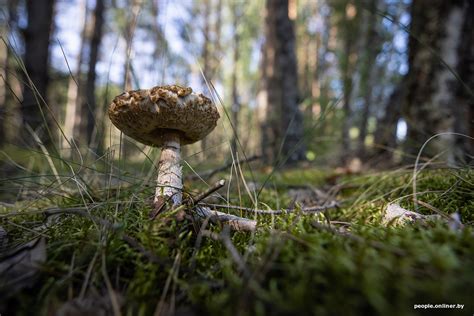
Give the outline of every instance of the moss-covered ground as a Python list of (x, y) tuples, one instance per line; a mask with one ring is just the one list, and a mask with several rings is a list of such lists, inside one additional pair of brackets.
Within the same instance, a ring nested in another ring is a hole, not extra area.
[[(286, 208), (293, 204), (288, 190), (307, 186), (334, 193), (341, 207), (316, 214), (301, 213), (299, 204), (293, 205), (294, 211), (277, 215), (257, 215), (249, 212), (233, 211), (236, 215), (254, 218), (259, 222), (256, 232), (229, 232), (224, 226), (212, 224), (202, 227), (202, 222), (189, 220), (177, 221), (174, 214), (167, 212), (160, 214), (153, 222), (149, 218), (153, 188), (144, 175), (123, 174), (118, 184), (106, 176), (96, 179), (78, 173), (61, 186), (54, 174), (41, 181), (30, 175), (4, 179), (2, 185), (24, 185), (23, 193), (14, 204), (0, 204), (0, 225), (8, 234), (8, 244), (10, 248), (41, 236), (45, 237), (47, 258), (27, 285), (17, 291), (7, 288), (0, 289), (0, 315), (52, 315), (58, 311), (82, 314), (88, 309), (108, 314), (137, 315), (169, 314), (194, 315), (429, 315), (437, 313), (445, 315), (472, 315), (474, 311), (473, 295), (474, 291), (474, 171), (470, 169), (441, 169), (427, 168), (416, 174), (416, 197), (436, 209), (447, 214), (458, 213), (465, 228), (453, 231), (444, 221), (429, 221), (403, 225), (385, 224), (382, 219), (387, 203), (397, 203), (403, 207), (424, 214), (433, 214), (432, 210), (413, 202), (413, 173), (412, 169), (337, 176), (331, 171), (305, 167), (274, 173), (263, 190), (258, 191), (269, 172), (262, 171), (242, 172), (247, 181), (235, 175), (229, 180), (229, 174), (216, 175), (213, 179), (227, 178), (232, 184), (219, 192), (232, 204), (253, 207), (257, 202), (259, 208)], [(414, 309), (415, 304), (462, 304), (464, 309)], [(198, 181), (187, 181), (186, 188), (191, 192), (202, 192), (207, 187)], [(51, 208), (72, 209), (67, 213), (47, 217), (44, 211)], [(93, 166), (105, 175), (109, 168), (105, 166)], [(237, 252), (232, 253), (227, 243), (229, 239)], [(249, 196), (247, 191), (260, 193)]]

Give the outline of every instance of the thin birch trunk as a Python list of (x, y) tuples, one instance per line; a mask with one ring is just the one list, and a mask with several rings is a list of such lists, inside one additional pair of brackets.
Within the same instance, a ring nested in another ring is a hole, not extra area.
[(238, 94), (238, 78), (237, 74), (238, 70), (239, 53), (239, 49), (240, 35), (238, 29), (238, 22), (241, 15), (239, 5), (238, 3), (234, 3), (232, 7), (232, 20), (234, 33), (233, 50), (233, 68), (231, 81), (232, 91), (232, 100), (231, 117), (234, 131), (231, 143), (231, 149), (233, 153), (237, 153), (238, 149), (237, 144), (237, 140), (239, 132), (239, 124), (240, 104)]

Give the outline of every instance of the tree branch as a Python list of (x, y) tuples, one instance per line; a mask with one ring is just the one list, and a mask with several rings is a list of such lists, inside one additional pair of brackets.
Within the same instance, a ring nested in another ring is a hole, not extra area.
[[(202, 202), (197, 205), (225, 209), (234, 209), (260, 214), (275, 215), (293, 212), (295, 211), (293, 209), (287, 210), (288, 209), (272, 210), (264, 210), (238, 206), (232, 205), (214, 204), (208, 203), (202, 203)], [(326, 210), (339, 207), (338, 201), (334, 201), (322, 206), (317, 206), (302, 208), (300, 212), (307, 213), (317, 213), (326, 211)]]
[(204, 199), (213, 193), (221, 188), (225, 185), (225, 180), (222, 179), (217, 182), (214, 185), (204, 192), (201, 193), (196, 196), (191, 198), (192, 202), (192, 205), (196, 205), (197, 204)]
[(221, 222), (229, 225), (233, 230), (242, 231), (255, 231), (257, 225), (257, 221), (244, 218), (233, 215), (211, 210), (209, 207), (197, 205), (195, 208), (197, 216), (204, 218), (209, 218), (210, 221), (214, 223)]

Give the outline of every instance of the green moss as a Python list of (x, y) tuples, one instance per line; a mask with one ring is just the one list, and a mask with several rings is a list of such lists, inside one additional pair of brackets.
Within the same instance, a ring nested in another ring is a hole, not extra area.
[[(244, 277), (223, 243), (205, 237), (200, 240), (197, 233), (200, 223), (176, 222), (171, 214), (161, 214), (153, 223), (147, 218), (151, 208), (147, 201), (153, 190), (137, 183), (117, 190), (90, 187), (88, 192), (95, 202), (90, 202), (90, 214), (116, 224), (112, 230), (89, 218), (70, 214), (61, 214), (58, 222), (46, 231), (48, 259), (33, 287), (1, 301), (6, 313), (29, 314), (33, 309), (48, 314), (70, 299), (79, 296), (87, 278), (86, 296), (93, 293), (106, 297), (108, 292), (104, 276), (104, 266), (113, 288), (123, 298), (122, 310), (124, 314), (148, 315), (153, 313), (162, 298), (166, 304), (193, 310), (200, 314), (219, 315), (231, 314), (254, 315), (302, 314), (337, 315), (381, 314), (386, 315), (417, 315), (412, 304), (433, 303), (465, 304), (463, 313), (471, 314), (474, 310), (470, 296), (474, 288), (473, 192), (474, 174), (472, 170), (423, 170), (417, 176), (417, 198), (448, 214), (458, 211), (465, 226), (464, 231), (451, 231), (446, 224), (438, 222), (391, 227), (384, 226), (381, 221), (387, 203), (397, 203), (414, 211), (412, 171), (397, 171), (339, 178), (341, 190), (337, 198), (342, 201), (340, 209), (326, 212), (329, 219), (350, 223), (349, 231), (355, 238), (321, 229), (311, 223), (325, 218), (320, 214), (308, 215), (297, 211), (276, 216), (258, 215), (259, 229), (253, 234), (237, 232), (231, 234), (232, 242), (242, 257), (251, 277)], [(329, 172), (312, 169), (295, 169), (274, 174), (269, 185), (264, 188), (258, 198), (259, 207), (286, 207), (291, 200), (285, 187), (299, 185), (321, 186), (332, 176)], [(44, 216), (36, 214), (1, 218), (1, 226), (7, 230), (12, 243), (19, 243), (34, 237), (33, 229), (43, 222)], [(35, 202), (34, 209), (55, 205), (66, 207), (83, 204), (81, 195), (72, 194)], [(144, 248), (160, 261), (152, 263), (147, 254), (132, 247), (121, 237), (125, 234), (133, 238)], [(0, 207), (0, 214), (6, 214), (13, 209), (27, 211), (33, 209), (24, 201), (13, 207)], [(231, 196), (231, 201), (252, 207), (251, 199), (244, 194)], [(431, 210), (417, 204), (418, 212), (433, 214)], [(269, 175), (259, 173), (254, 175), (258, 183)], [(222, 229), (217, 224), (206, 228), (219, 233)], [(202, 190), (201, 186), (194, 184), (193, 190)], [(255, 215), (237, 212), (250, 218)], [(457, 310), (442, 310), (454, 314)]]

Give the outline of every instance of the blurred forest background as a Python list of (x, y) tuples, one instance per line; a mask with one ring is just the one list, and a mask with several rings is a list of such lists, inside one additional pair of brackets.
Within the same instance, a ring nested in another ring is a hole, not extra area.
[[(472, 295), (474, 288), (474, 160), (474, 0), (0, 0), (0, 314), (11, 315), (172, 315), (216, 315), (427, 315), (417, 304), (459, 304), (465, 309), (439, 308), (445, 313), (473, 315)], [(127, 90), (174, 84), (187, 86), (213, 99), (221, 115), (215, 130), (202, 141), (183, 148), (184, 190), (183, 205), (172, 209), (161, 199), (154, 199), (159, 149), (145, 146), (122, 134), (109, 120), (107, 110), (114, 97)]]
[(15, 154), (18, 150), (42, 147), (56, 156), (77, 161), (86, 157), (98, 158), (113, 149), (124, 158), (138, 161), (147, 147), (122, 135), (108, 120), (107, 109), (112, 98), (125, 90), (150, 88), (156, 85), (175, 84), (185, 85), (212, 98), (217, 104), (222, 117), (216, 130), (200, 143), (186, 147), (184, 157), (199, 162), (219, 164), (233, 157), (260, 155), (265, 163), (281, 166), (304, 160), (308, 164), (334, 166), (345, 165), (356, 158), (366, 165), (381, 167), (413, 163), (422, 146), (432, 137), (421, 153), (421, 159), (456, 166), (472, 163), (474, 128), (474, 1), (382, 0), (349, 1), (345, 0), (269, 0), (265, 1), (209, 0), (181, 1), (159, 0), (1, 0), (0, 83), (0, 144), (3, 153), (0, 167), (2, 176), (16, 172)]

